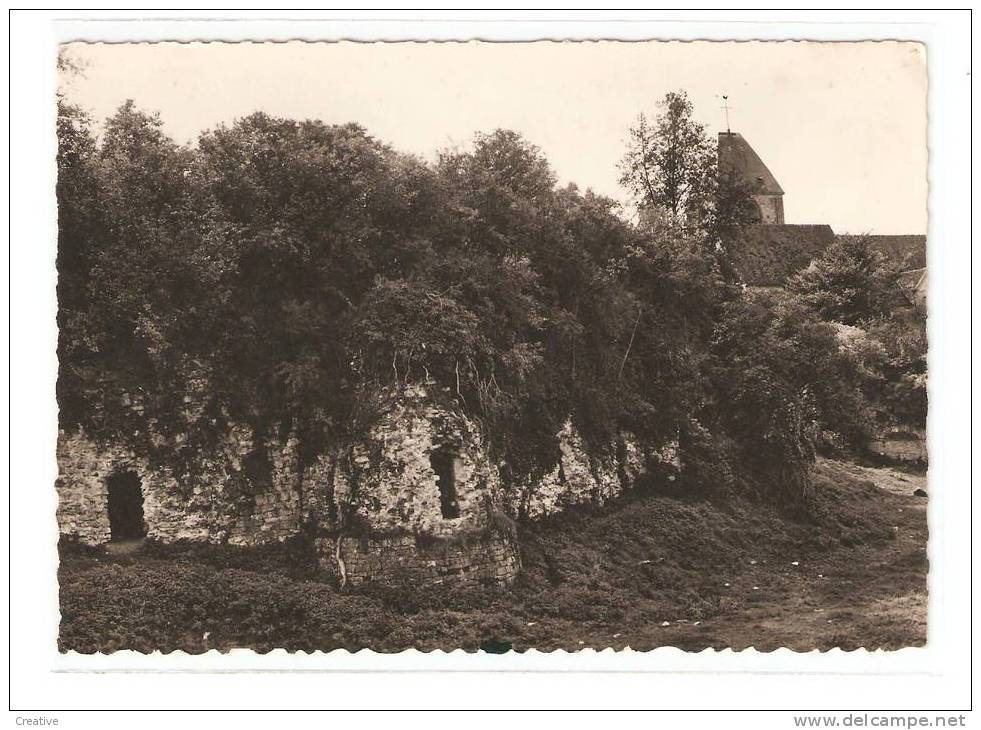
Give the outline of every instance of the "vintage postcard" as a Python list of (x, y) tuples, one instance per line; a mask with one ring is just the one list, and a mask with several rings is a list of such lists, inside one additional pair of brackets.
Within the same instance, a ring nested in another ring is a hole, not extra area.
[(65, 653), (356, 650), (506, 652), (600, 649), (894, 650), (925, 645), (928, 625), (927, 248), (927, 50), (917, 42), (471, 42), (64, 43), (58, 52), (57, 246), (59, 650)]

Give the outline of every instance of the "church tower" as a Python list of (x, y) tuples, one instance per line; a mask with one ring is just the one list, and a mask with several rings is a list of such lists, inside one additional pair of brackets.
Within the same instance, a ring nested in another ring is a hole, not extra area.
[(758, 223), (776, 225), (784, 225), (783, 190), (773, 175), (750, 145), (739, 133), (721, 132), (718, 136), (718, 161), (720, 170), (738, 174), (753, 190), (752, 198), (755, 205), (753, 216)]

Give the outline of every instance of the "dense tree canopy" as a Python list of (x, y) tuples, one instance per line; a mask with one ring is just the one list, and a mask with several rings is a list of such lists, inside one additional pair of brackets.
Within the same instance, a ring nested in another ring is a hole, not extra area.
[[(512, 476), (534, 474), (555, 458), (555, 434), (570, 415), (590, 444), (602, 445), (624, 427), (644, 436), (671, 438), (697, 422), (746, 442), (746, 454), (761, 444), (780, 459), (807, 465), (807, 424), (840, 418), (847, 401), (828, 388), (835, 377), (831, 330), (789, 305), (745, 299), (726, 280), (716, 239), (717, 187), (705, 198), (708, 157), (704, 131), (690, 126), (688, 100), (670, 97), (667, 110), (689, 124), (681, 137), (690, 150), (675, 161), (667, 147), (677, 130), (658, 127), (649, 156), (666, 170), (649, 202), (687, 217), (685, 226), (654, 216), (638, 227), (626, 221), (614, 201), (571, 186), (561, 187), (540, 150), (511, 130), (476, 135), (471, 150), (443, 153), (433, 165), (387, 147), (358, 126), (274, 118), (260, 112), (205, 133), (192, 148), (168, 140), (157, 117), (125, 104), (108, 120), (98, 141), (85, 114), (66, 103), (59, 106), (59, 399), (63, 426), (132, 433), (141, 431), (121, 402), (139, 396), (147, 419), (188, 433), (187, 444), (208, 437), (225, 418), (299, 435), (306, 454), (358, 437), (381, 394), (400, 384), (430, 380), (449, 389), (462, 408), (486, 424), (492, 446)], [(191, 396), (207, 401), (196, 422), (174, 421)]]
[(790, 277), (786, 287), (825, 318), (851, 325), (861, 324), (886, 315), (894, 309), (900, 296), (896, 283), (896, 271), (888, 265), (884, 256), (874, 249), (867, 237), (837, 237), (810, 266)]
[(720, 272), (728, 278), (733, 277), (728, 254), (742, 244), (741, 227), (753, 221), (749, 203), (752, 191), (748, 183), (736, 171), (720, 166), (715, 142), (709, 138), (704, 126), (695, 120), (693, 106), (685, 91), (667, 93), (659, 105), (660, 113), (651, 121), (642, 113), (628, 131), (627, 149), (620, 163), (621, 183), (632, 195), (642, 224), (656, 228), (672, 227), (700, 240), (705, 247), (718, 255)]
[(864, 398), (880, 426), (925, 429), (927, 410), (926, 363), (927, 353), (926, 325), (923, 313), (907, 306), (898, 286), (896, 266), (873, 247), (867, 236), (837, 238), (820, 257), (788, 280), (787, 288), (803, 304), (828, 322), (845, 324), (855, 331), (844, 337), (845, 347), (864, 378)]
[(780, 291), (752, 290), (723, 307), (712, 341), (712, 379), (717, 400), (714, 410), (726, 433), (737, 434), (741, 460), (754, 467), (754, 472), (771, 476), (765, 483), (797, 494), (807, 489), (806, 467), (811, 463), (822, 430), (829, 430), (846, 442), (860, 442), (869, 430), (871, 416), (862, 397), (862, 380), (856, 365), (840, 347), (835, 332), (797, 299)]

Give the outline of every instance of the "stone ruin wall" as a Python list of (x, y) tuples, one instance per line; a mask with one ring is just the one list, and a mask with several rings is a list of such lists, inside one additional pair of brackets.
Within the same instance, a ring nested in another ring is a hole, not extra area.
[[(133, 457), (125, 450), (113, 448), (101, 449), (82, 434), (67, 434), (63, 432), (59, 434), (57, 449), (59, 473), (56, 483), (58, 498), (57, 517), (60, 534), (86, 545), (100, 545), (110, 540), (110, 529), (107, 507), (107, 478), (119, 466), (128, 467)], [(137, 468), (142, 480), (146, 469)]]
[[(456, 408), (447, 394), (418, 386), (405, 388), (391, 402), (364, 440), (333, 460), (322, 457), (317, 467), (317, 484), (317, 495), (325, 495), (324, 507), (337, 516), (335, 521), (322, 512), (317, 522), (338, 533), (315, 540), (319, 561), (326, 570), (347, 583), (356, 584), (372, 581), (441, 584), (445, 582), (512, 582), (520, 567), (517, 546), (507, 533), (492, 526), (495, 512), (502, 511), (502, 490), (498, 467), (489, 460), (480, 428)], [(438, 477), (431, 458), (438, 450), (452, 455), (456, 516), (443, 515)], [(365, 537), (341, 536), (344, 532), (365, 532)]]
[[(657, 448), (644, 444), (633, 434), (624, 432), (600, 454), (590, 453), (571, 420), (567, 420), (557, 435), (560, 455), (558, 462), (550, 472), (525, 491), (523, 511), (530, 519), (540, 519), (560, 512), (570, 506), (582, 504), (604, 504), (634, 486), (638, 479), (655, 467), (665, 468), (672, 476), (681, 466), (677, 442), (670, 442)], [(511, 512), (518, 514), (521, 506), (513, 502)]]
[[(317, 528), (316, 548), (322, 567), (339, 577), (342, 561), (347, 582), (408, 580), (418, 582), (479, 581), (510, 582), (519, 571), (520, 559), (506, 523), (518, 515), (539, 520), (575, 504), (604, 503), (628, 488), (654, 463), (679, 468), (676, 443), (656, 451), (626, 433), (603, 454), (591, 456), (570, 420), (557, 435), (560, 457), (554, 468), (535, 484), (505, 490), (497, 465), (490, 460), (479, 426), (453, 406), (451, 397), (410, 386), (393, 399), (364, 441), (349, 449), (322, 454), (316, 462), (301, 470), (296, 438), (265, 443), (271, 466), (270, 483), (242, 491), (243, 461), (254, 447), (255, 435), (246, 427), (235, 427), (213, 452), (198, 455), (201, 477), (178, 480), (168, 466), (155, 466), (119, 442), (99, 443), (80, 432), (59, 434), (58, 522), (62, 534), (83, 544), (102, 545), (110, 539), (107, 505), (107, 478), (115, 472), (133, 470), (141, 479), (148, 537), (164, 543), (191, 541), (237, 545), (258, 545), (287, 539), (309, 521)], [(458, 516), (443, 517), (437, 476), (430, 458), (434, 450), (448, 450), (453, 456)]]
[(371, 540), (347, 537), (336, 540), (326, 539), (318, 540), (317, 545), (322, 564), (331, 574), (340, 579), (342, 564), (344, 581), (353, 585), (369, 582), (420, 584), (436, 585), (453, 582), (510, 584), (520, 571), (520, 557), (516, 543), (504, 533), (475, 534), (459, 540), (434, 541), (430, 544), (421, 544), (416, 536), (404, 536)]
[(56, 483), (59, 499), (57, 514), (60, 532), (64, 537), (92, 546), (104, 544), (110, 540), (107, 479), (115, 473), (133, 470), (139, 478), (142, 487), (144, 520), (149, 538), (165, 543), (191, 541), (239, 545), (258, 545), (285, 539), (297, 531), (300, 523), (300, 496), (297, 488), (296, 445), (294, 441), (268, 446), (272, 468), (270, 484), (245, 495), (232, 487), (241, 478), (242, 459), (252, 450), (253, 442), (247, 429), (233, 429), (217, 452), (202, 457), (203, 465), (208, 467), (207, 476), (178, 480), (169, 467), (152, 465), (150, 460), (118, 441), (98, 442), (82, 432), (60, 433), (58, 443), (59, 476)]
[[(570, 419), (556, 436), (561, 457), (553, 469), (537, 482), (507, 489), (502, 483), (498, 466), (490, 461), (481, 429), (453, 406), (449, 396), (419, 387), (406, 389), (360, 444), (331, 470), (324, 466), (318, 471), (334, 475), (319, 492), (331, 494), (340, 513), (347, 502), (355, 519), (373, 533), (394, 535), (374, 539), (350, 537), (322, 538), (316, 542), (320, 563), (339, 577), (343, 561), (345, 579), (353, 583), (402, 579), (436, 584), (452, 580), (510, 582), (520, 567), (517, 549), (510, 537), (495, 524), (522, 516), (540, 520), (575, 504), (605, 503), (629, 488), (655, 463), (674, 471), (680, 467), (676, 442), (659, 449), (645, 448), (632, 434), (625, 434), (602, 455), (590, 455)], [(438, 482), (430, 458), (434, 449), (450, 448), (456, 455), (458, 517), (446, 518), (441, 513)]]
[(911, 429), (887, 431), (867, 443), (866, 448), (873, 454), (894, 461), (926, 464), (928, 460), (927, 438), (924, 432)]
[[(375, 532), (399, 530), (442, 537), (479, 530), (486, 527), (491, 511), (501, 506), (501, 483), (498, 469), (488, 458), (483, 435), (475, 423), (453, 407), (448, 398), (441, 400), (422, 387), (406, 388), (390, 405), (365, 439), (339, 460), (332, 484), (327, 484), (325, 491), (332, 495), (339, 515), (345, 512), (344, 505), (350, 505), (350, 511), (358, 522)], [(447, 518), (442, 515), (438, 478), (432, 464), (432, 453), (438, 449), (452, 454), (457, 509), (460, 516)]]

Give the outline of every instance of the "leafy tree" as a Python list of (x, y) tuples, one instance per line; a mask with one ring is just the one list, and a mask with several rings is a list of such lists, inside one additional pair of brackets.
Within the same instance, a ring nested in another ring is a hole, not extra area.
[[(358, 438), (382, 398), (408, 383), (433, 382), (487, 428), (492, 448), (512, 479), (530, 483), (557, 458), (556, 432), (570, 415), (592, 449), (606, 449), (620, 428), (655, 438), (673, 438), (697, 417), (717, 434), (731, 436), (748, 462), (798, 469), (807, 465), (811, 424), (847, 431), (851, 388), (825, 327), (800, 305), (738, 297), (720, 264), (722, 219), (735, 226), (714, 170), (714, 155), (683, 94), (669, 96), (664, 117), (639, 133), (628, 179), (644, 185), (646, 217), (640, 226), (628, 224), (614, 201), (570, 185), (562, 188), (540, 150), (511, 130), (477, 135), (471, 150), (442, 153), (435, 166), (384, 145), (358, 126), (284, 119), (258, 113), (204, 133), (193, 148), (177, 145), (164, 134), (160, 120), (128, 103), (108, 120), (98, 143), (84, 114), (67, 104), (59, 105), (59, 399), (64, 427), (102, 418), (102, 429), (129, 437), (142, 426), (120, 402), (136, 392), (143, 396), (145, 420), (181, 436), (189, 461), (233, 423), (247, 423), (263, 436), (296, 434), (306, 459)], [(267, 471), (261, 450), (245, 459), (255, 479)], [(184, 407), (188, 396), (206, 401), (200, 410)]]
[(918, 310), (898, 309), (888, 317), (873, 322), (867, 331), (856, 329), (850, 337), (845, 338), (844, 348), (856, 362), (863, 376), (866, 400), (875, 411), (879, 426), (902, 426), (915, 429), (925, 429), (927, 413), (927, 343), (925, 322)]
[(652, 121), (642, 114), (628, 132), (627, 150), (620, 163), (621, 182), (632, 194), (640, 212), (642, 222), (662, 222), (684, 229), (687, 234), (701, 237), (707, 249), (720, 254), (724, 273), (731, 275), (724, 251), (737, 241), (740, 227), (751, 222), (748, 203), (752, 192), (745, 181), (731, 171), (719, 169), (716, 146), (704, 126), (693, 119), (693, 106), (684, 91), (668, 92), (659, 104), (661, 111)]
[(868, 237), (838, 237), (811, 265), (788, 278), (786, 288), (826, 319), (851, 325), (860, 324), (885, 315), (896, 306), (899, 294), (896, 288), (896, 272), (888, 266), (884, 256), (874, 249)]
[(807, 470), (814, 457), (816, 444), (823, 429), (841, 434), (848, 438), (861, 439), (869, 419), (860, 390), (860, 378), (851, 361), (840, 351), (834, 330), (791, 297), (776, 292), (752, 291), (724, 305), (713, 337), (711, 375), (714, 399), (705, 413), (739, 445), (740, 461), (760, 482), (792, 502), (807, 497), (810, 483)]
[[(191, 219), (184, 172), (190, 156), (161, 133), (159, 119), (139, 112), (129, 102), (107, 121), (101, 144), (96, 145), (84, 115), (64, 103), (60, 104), (59, 201), (60, 349), (62, 354), (60, 400), (65, 418), (84, 420), (127, 397), (150, 393), (174, 400), (184, 388), (174, 382), (185, 356), (184, 333), (193, 325), (195, 308), (200, 292), (188, 252), (197, 241), (186, 229)], [(94, 378), (104, 395), (96, 408), (84, 407), (84, 392)]]
[(662, 111), (651, 123), (644, 114), (639, 115), (636, 125), (629, 129), (628, 149), (621, 163), (621, 181), (636, 197), (642, 207), (652, 207), (666, 211), (673, 220), (700, 219), (704, 210), (714, 171), (713, 159), (715, 152), (703, 126), (693, 120), (693, 107), (684, 91), (668, 92), (660, 104)]
[(213, 306), (207, 328), (212, 344), (209, 359), (217, 390), (227, 393), (233, 413), (263, 429), (274, 423), (289, 423), (302, 434), (303, 447), (312, 453), (326, 440), (347, 438), (359, 428), (352, 411), (360, 402), (353, 393), (367, 374), (363, 354), (378, 338), (368, 338), (352, 345), (351, 326), (360, 319), (359, 310), (380, 277), (400, 279), (433, 256), (427, 234), (438, 208), (432, 173), (419, 162), (383, 146), (356, 125), (329, 126), (319, 122), (296, 122), (255, 113), (230, 127), (221, 127), (200, 137), (195, 171), (206, 228), (203, 232), (208, 257), (200, 262), (212, 287)]
[(842, 348), (853, 360), (863, 379), (864, 402), (874, 411), (878, 427), (900, 425), (925, 429), (927, 406), (926, 373), (927, 344), (925, 324), (922, 314), (906, 306), (896, 285), (896, 269), (872, 246), (868, 237), (849, 237), (837, 238), (812, 265), (788, 279), (787, 287), (799, 300), (826, 320), (850, 326), (853, 331), (842, 335)]
[(90, 120), (82, 110), (59, 97), (58, 104), (58, 176), (56, 192), (58, 207), (58, 279), (57, 292), (59, 303), (57, 318), (59, 332), (58, 351), (60, 366), (57, 393), (63, 416), (66, 420), (80, 419), (86, 408), (82, 395), (85, 370), (91, 368), (98, 349), (100, 323), (93, 319), (89, 310), (88, 295), (94, 263), (105, 236), (104, 210), (101, 202), (96, 142), (90, 128)]
[(894, 423), (907, 424), (919, 429), (926, 429), (928, 399), (927, 388), (927, 342), (925, 321), (919, 312), (899, 310), (888, 318), (874, 324), (869, 332), (882, 346), (885, 355), (879, 363), (880, 387), (878, 401), (884, 403), (888, 416)]

